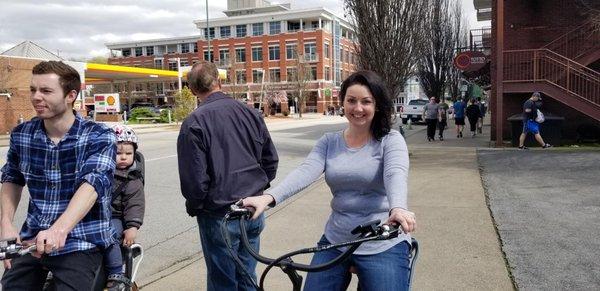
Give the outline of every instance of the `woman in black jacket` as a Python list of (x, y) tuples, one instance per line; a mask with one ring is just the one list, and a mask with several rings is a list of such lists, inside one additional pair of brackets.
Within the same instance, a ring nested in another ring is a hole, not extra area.
[(471, 133), (471, 137), (475, 137), (476, 133), (476, 129), (478, 120), (480, 117), (481, 113), (479, 107), (476, 103), (476, 99), (471, 99), (469, 103), (469, 105), (466, 109), (466, 114), (469, 121)]

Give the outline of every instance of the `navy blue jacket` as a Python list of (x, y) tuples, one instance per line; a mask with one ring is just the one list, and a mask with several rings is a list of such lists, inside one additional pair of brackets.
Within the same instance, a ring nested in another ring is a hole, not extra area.
[(278, 156), (270, 135), (260, 113), (235, 100), (221, 92), (217, 92), (208, 96), (206, 100), (183, 122), (177, 141), (178, 160), (181, 191), (186, 200), (186, 210), (190, 216), (195, 216), (203, 212), (223, 214), (229, 205), (244, 197), (260, 195), (264, 189), (268, 188), (270, 183), (275, 177), (278, 161)]

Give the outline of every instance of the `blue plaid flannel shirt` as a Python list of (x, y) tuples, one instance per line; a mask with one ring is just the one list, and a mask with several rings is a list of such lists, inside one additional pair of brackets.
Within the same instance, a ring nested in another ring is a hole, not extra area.
[(21, 229), (20, 235), (22, 240), (31, 240), (41, 231), (49, 228), (64, 212), (76, 191), (82, 183), (86, 182), (94, 187), (98, 197), (92, 208), (67, 236), (65, 247), (49, 255), (57, 255), (95, 248), (104, 248), (114, 242), (110, 225), (111, 212), (110, 208), (112, 183), (115, 166), (116, 150), (115, 136), (110, 128), (94, 122), (85, 120), (77, 114), (75, 121), (69, 131), (58, 144), (54, 144), (47, 136), (41, 119), (35, 118), (16, 127), (10, 136), (10, 147), (7, 154), (7, 162), (2, 168), (1, 183), (8, 182), (28, 187), (30, 196), (27, 217)]

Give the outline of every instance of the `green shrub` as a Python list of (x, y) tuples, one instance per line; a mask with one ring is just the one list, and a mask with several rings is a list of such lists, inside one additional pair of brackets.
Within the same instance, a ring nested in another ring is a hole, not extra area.
[(289, 115), (289, 111), (283, 111), (282, 114), (287, 117)]
[(157, 117), (157, 115), (153, 112), (151, 108), (143, 107), (138, 107), (131, 110), (130, 113), (129, 119), (133, 120), (137, 120), (138, 117)]
[[(157, 122), (164, 123), (168, 123), (169, 121), (169, 117), (168, 119), (170, 109), (163, 109), (160, 113), (160, 120)], [(173, 118), (173, 116), (170, 117)]]
[(183, 121), (196, 107), (197, 103), (196, 96), (193, 95), (190, 89), (187, 86), (182, 89), (180, 93), (179, 92), (174, 96), (175, 100), (175, 104), (173, 113), (172, 118), (178, 121)]

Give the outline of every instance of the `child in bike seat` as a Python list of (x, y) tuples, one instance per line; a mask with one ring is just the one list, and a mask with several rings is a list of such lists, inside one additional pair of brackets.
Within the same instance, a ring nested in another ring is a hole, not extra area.
[(108, 276), (106, 288), (110, 291), (117, 290), (124, 290), (132, 282), (124, 275), (123, 264), (123, 260), (120, 245), (130, 246), (135, 242), (139, 229), (143, 222), (145, 208), (144, 187), (144, 163), (143, 156), (137, 151), (138, 145), (138, 139), (134, 131), (129, 127), (122, 125), (116, 125), (112, 128), (116, 135), (117, 146), (116, 167), (112, 190), (112, 201), (111, 205), (112, 215), (111, 223), (116, 232), (115, 237), (117, 242), (106, 249), (104, 255), (104, 266), (107, 272)]

